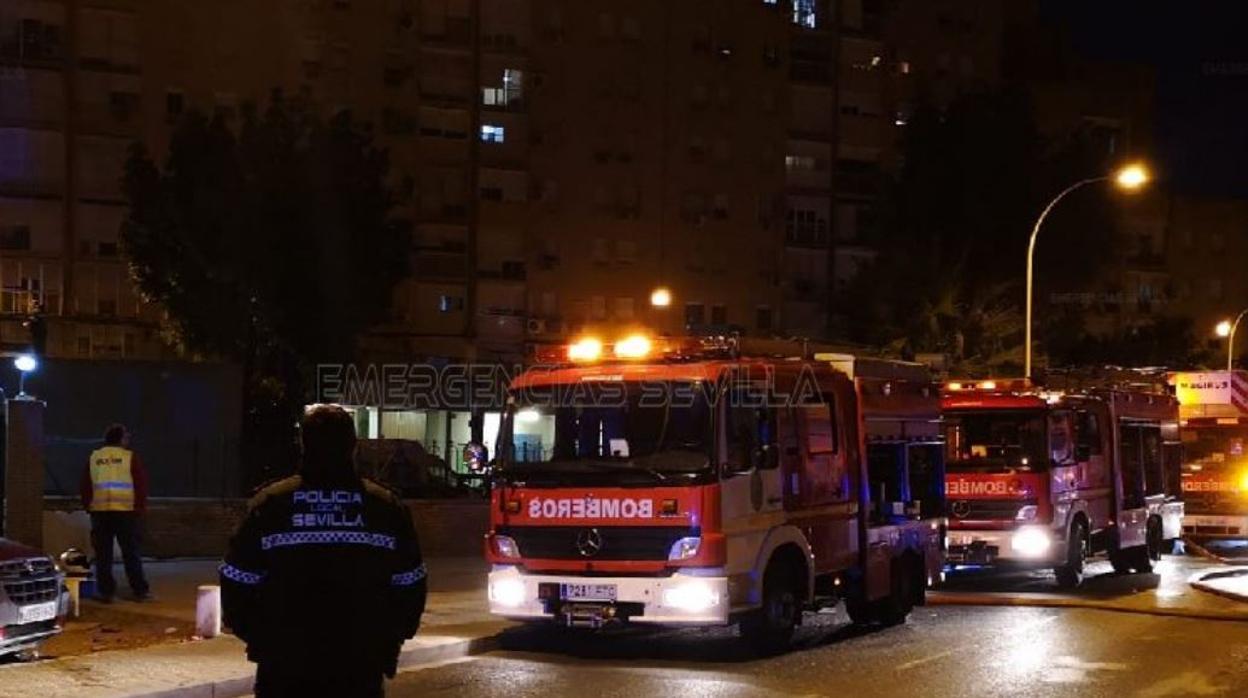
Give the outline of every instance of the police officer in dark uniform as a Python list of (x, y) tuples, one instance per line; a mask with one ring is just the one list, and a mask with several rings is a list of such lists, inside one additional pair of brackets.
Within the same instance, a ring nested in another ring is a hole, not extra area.
[(248, 658), (257, 663), (256, 697), (305, 696), (382, 697), (384, 676), (393, 677), (401, 644), (416, 634), (426, 600), (426, 574), (410, 514), (399, 498), (389, 490), (357, 475), (354, 468), (355, 432), (352, 417), (339, 406), (318, 405), (307, 412), (302, 429), (303, 459), (298, 475), (264, 486), (250, 502), (248, 515), (235, 535), (220, 571), (225, 623), (247, 646)]

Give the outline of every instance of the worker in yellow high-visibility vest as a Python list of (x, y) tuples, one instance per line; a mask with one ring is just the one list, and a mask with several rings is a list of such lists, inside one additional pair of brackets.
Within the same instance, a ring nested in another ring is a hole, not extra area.
[(137, 454), (129, 449), (129, 435), (124, 425), (114, 424), (106, 430), (103, 445), (91, 453), (81, 482), (81, 495), (84, 506), (90, 513), (92, 526), (92, 540), (96, 561), (96, 599), (105, 602), (112, 602), (117, 587), (112, 572), (114, 539), (120, 546), (127, 578), (135, 599), (141, 601), (150, 599), (149, 585), (145, 577), (139, 549), (140, 531), (140, 518), (146, 507), (147, 491), (147, 474)]

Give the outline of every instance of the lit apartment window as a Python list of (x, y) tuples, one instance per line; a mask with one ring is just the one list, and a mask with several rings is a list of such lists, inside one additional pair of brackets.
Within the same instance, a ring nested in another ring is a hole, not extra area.
[(442, 295), (439, 298), (438, 307), (439, 311), (443, 313), (462, 311), (464, 307), (464, 300), (462, 296)]
[(792, 19), (793, 23), (801, 27), (808, 28), (815, 28), (817, 24), (816, 7), (816, 0), (792, 0), (792, 9), (793, 7)]
[(483, 142), (496, 143), (503, 143), (505, 140), (505, 128), (499, 125), (483, 124), (481, 127), (481, 139)]
[(816, 158), (813, 156), (791, 155), (785, 155), (785, 166), (787, 171), (814, 171), (816, 168)]

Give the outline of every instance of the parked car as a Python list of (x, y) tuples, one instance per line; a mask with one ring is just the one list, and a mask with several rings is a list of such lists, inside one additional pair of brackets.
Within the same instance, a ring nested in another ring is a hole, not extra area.
[(0, 538), (0, 657), (8, 655), (33, 655), (39, 643), (61, 632), (61, 621), (68, 609), (68, 595), (65, 589), (63, 576), (51, 558), (38, 550), (4, 538)]

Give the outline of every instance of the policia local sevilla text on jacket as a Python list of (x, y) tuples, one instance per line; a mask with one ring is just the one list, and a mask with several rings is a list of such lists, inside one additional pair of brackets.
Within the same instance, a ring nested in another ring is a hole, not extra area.
[(425, 570), (409, 511), (394, 493), (368, 480), (355, 477), (312, 478), (307, 472), (265, 486), (250, 502), (248, 515), (233, 539), (220, 573), (225, 623), (246, 643), (249, 659), (278, 673), (289, 669), (302, 675), (356, 673), (393, 676), (402, 641), (415, 636), (426, 600)]

